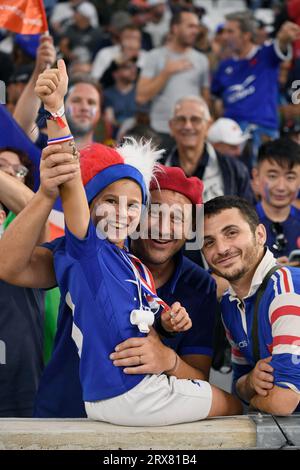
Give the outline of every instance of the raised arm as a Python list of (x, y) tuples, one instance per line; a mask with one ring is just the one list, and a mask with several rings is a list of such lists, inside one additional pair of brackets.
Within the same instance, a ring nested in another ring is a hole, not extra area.
[(34, 90), (37, 79), (40, 73), (49, 65), (53, 64), (56, 59), (56, 53), (51, 36), (41, 36), (40, 43), (37, 53), (35, 68), (29, 81), (22, 93), (17, 103), (13, 116), (20, 126), (33, 142), (37, 140), (37, 127), (35, 123), (41, 102), (37, 95), (35, 94)]
[[(41, 184), (39, 189), (26, 206), (8, 227), (0, 241), (0, 278), (10, 283), (26, 287), (43, 288), (50, 288), (57, 284), (53, 266), (53, 257), (51, 251), (42, 247), (37, 247), (43, 229), (59, 192), (58, 186), (71, 179), (79, 172), (78, 163), (74, 163), (70, 154), (61, 154), (61, 146), (52, 146), (43, 150), (40, 170)], [(58, 162), (62, 162), (60, 166), (56, 166)]]
[(281, 27), (277, 34), (276, 38), (278, 42), (279, 47), (282, 52), (286, 52), (288, 48), (289, 44), (300, 38), (300, 26), (295, 23), (288, 21), (281, 26)]
[[(55, 120), (47, 120), (48, 137), (50, 140), (55, 139), (61, 139), (67, 136), (72, 136), (67, 122), (64, 113), (58, 112), (64, 108), (64, 97), (67, 92), (68, 78), (65, 64), (63, 60), (58, 60), (58, 69), (49, 69), (43, 72), (38, 78), (35, 91), (44, 104), (45, 109), (53, 115), (62, 114), (59, 121)], [(79, 238), (84, 238), (87, 232), (90, 218), (89, 208), (81, 178), (80, 171), (73, 179), (61, 185), (60, 191), (64, 212), (66, 224), (68, 228), (73, 234)], [(78, 155), (73, 138), (69, 137), (70, 140), (61, 144), (63, 151), (70, 154), (75, 163), (78, 159)]]

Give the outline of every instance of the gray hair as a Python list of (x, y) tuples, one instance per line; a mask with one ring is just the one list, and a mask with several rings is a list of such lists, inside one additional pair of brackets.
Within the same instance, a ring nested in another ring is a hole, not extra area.
[(252, 40), (254, 40), (256, 35), (257, 23), (253, 17), (252, 14), (246, 11), (243, 11), (239, 12), (235, 12), (225, 15), (225, 19), (228, 21), (234, 21), (238, 23), (240, 28), (241, 32), (245, 33), (250, 32)]
[(180, 107), (183, 102), (194, 102), (199, 104), (203, 109), (204, 113), (204, 117), (207, 121), (211, 120), (211, 115), (208, 106), (206, 102), (201, 96), (193, 95), (189, 95), (183, 97), (176, 101), (176, 102), (173, 109), (172, 115), (171, 117), (173, 118), (178, 107)]

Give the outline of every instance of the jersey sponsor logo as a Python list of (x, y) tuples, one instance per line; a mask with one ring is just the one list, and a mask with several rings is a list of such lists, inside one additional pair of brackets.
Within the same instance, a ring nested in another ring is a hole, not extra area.
[(233, 67), (229, 66), (227, 68), (226, 66), (225, 72), (228, 76), (229, 75), (233, 73)]
[(228, 94), (227, 101), (230, 103), (234, 103), (243, 99), (250, 95), (254, 94), (256, 90), (255, 85), (254, 87), (253, 83), (256, 79), (256, 75), (250, 75), (245, 79), (243, 83), (233, 85), (228, 88)]

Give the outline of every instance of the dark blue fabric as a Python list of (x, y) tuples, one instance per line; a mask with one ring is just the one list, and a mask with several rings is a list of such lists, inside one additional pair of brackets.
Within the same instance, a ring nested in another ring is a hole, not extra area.
[(142, 196), (143, 204), (146, 204), (147, 192), (142, 174), (134, 167), (130, 165), (124, 164), (115, 164), (117, 165), (112, 165), (106, 168), (96, 175), (85, 185), (85, 189), (88, 201), (90, 203), (96, 195), (102, 191), (106, 187), (116, 181), (123, 178), (128, 178), (132, 179), (139, 184), (142, 190)]
[(272, 221), (267, 217), (260, 202), (256, 205), (256, 209), (261, 223), (266, 227), (267, 235), (267, 239), (266, 244), (275, 257), (288, 256), (292, 250), (300, 249), (300, 210), (293, 206), (291, 206), (290, 212), (288, 217), (285, 221), (281, 223), (283, 230), (284, 235), (287, 242), (286, 246), (279, 252), (272, 247), (275, 242), (276, 234), (272, 230)]
[(238, 59), (232, 58), (222, 61), (219, 66), (213, 77), (211, 89), (212, 94), (222, 98), (225, 110), (224, 116), (237, 121), (245, 121), (267, 127), (277, 129), (278, 127), (277, 99), (278, 95), (278, 75), (279, 65), (281, 60), (275, 51), (273, 44), (260, 46), (253, 57), (244, 59)]

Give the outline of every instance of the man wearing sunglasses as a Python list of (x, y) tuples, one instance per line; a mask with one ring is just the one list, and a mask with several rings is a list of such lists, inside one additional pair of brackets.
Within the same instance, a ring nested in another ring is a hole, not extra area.
[(287, 263), (290, 253), (294, 250), (300, 249), (300, 210), (292, 205), (295, 200), (299, 191), (300, 183), (300, 146), (296, 143), (286, 138), (281, 138), (262, 145), (259, 150), (257, 166), (253, 171), (254, 184), (261, 197), (261, 201), (257, 204), (256, 209), (261, 223), (263, 223), (267, 231), (267, 240), (266, 244), (280, 263)]

